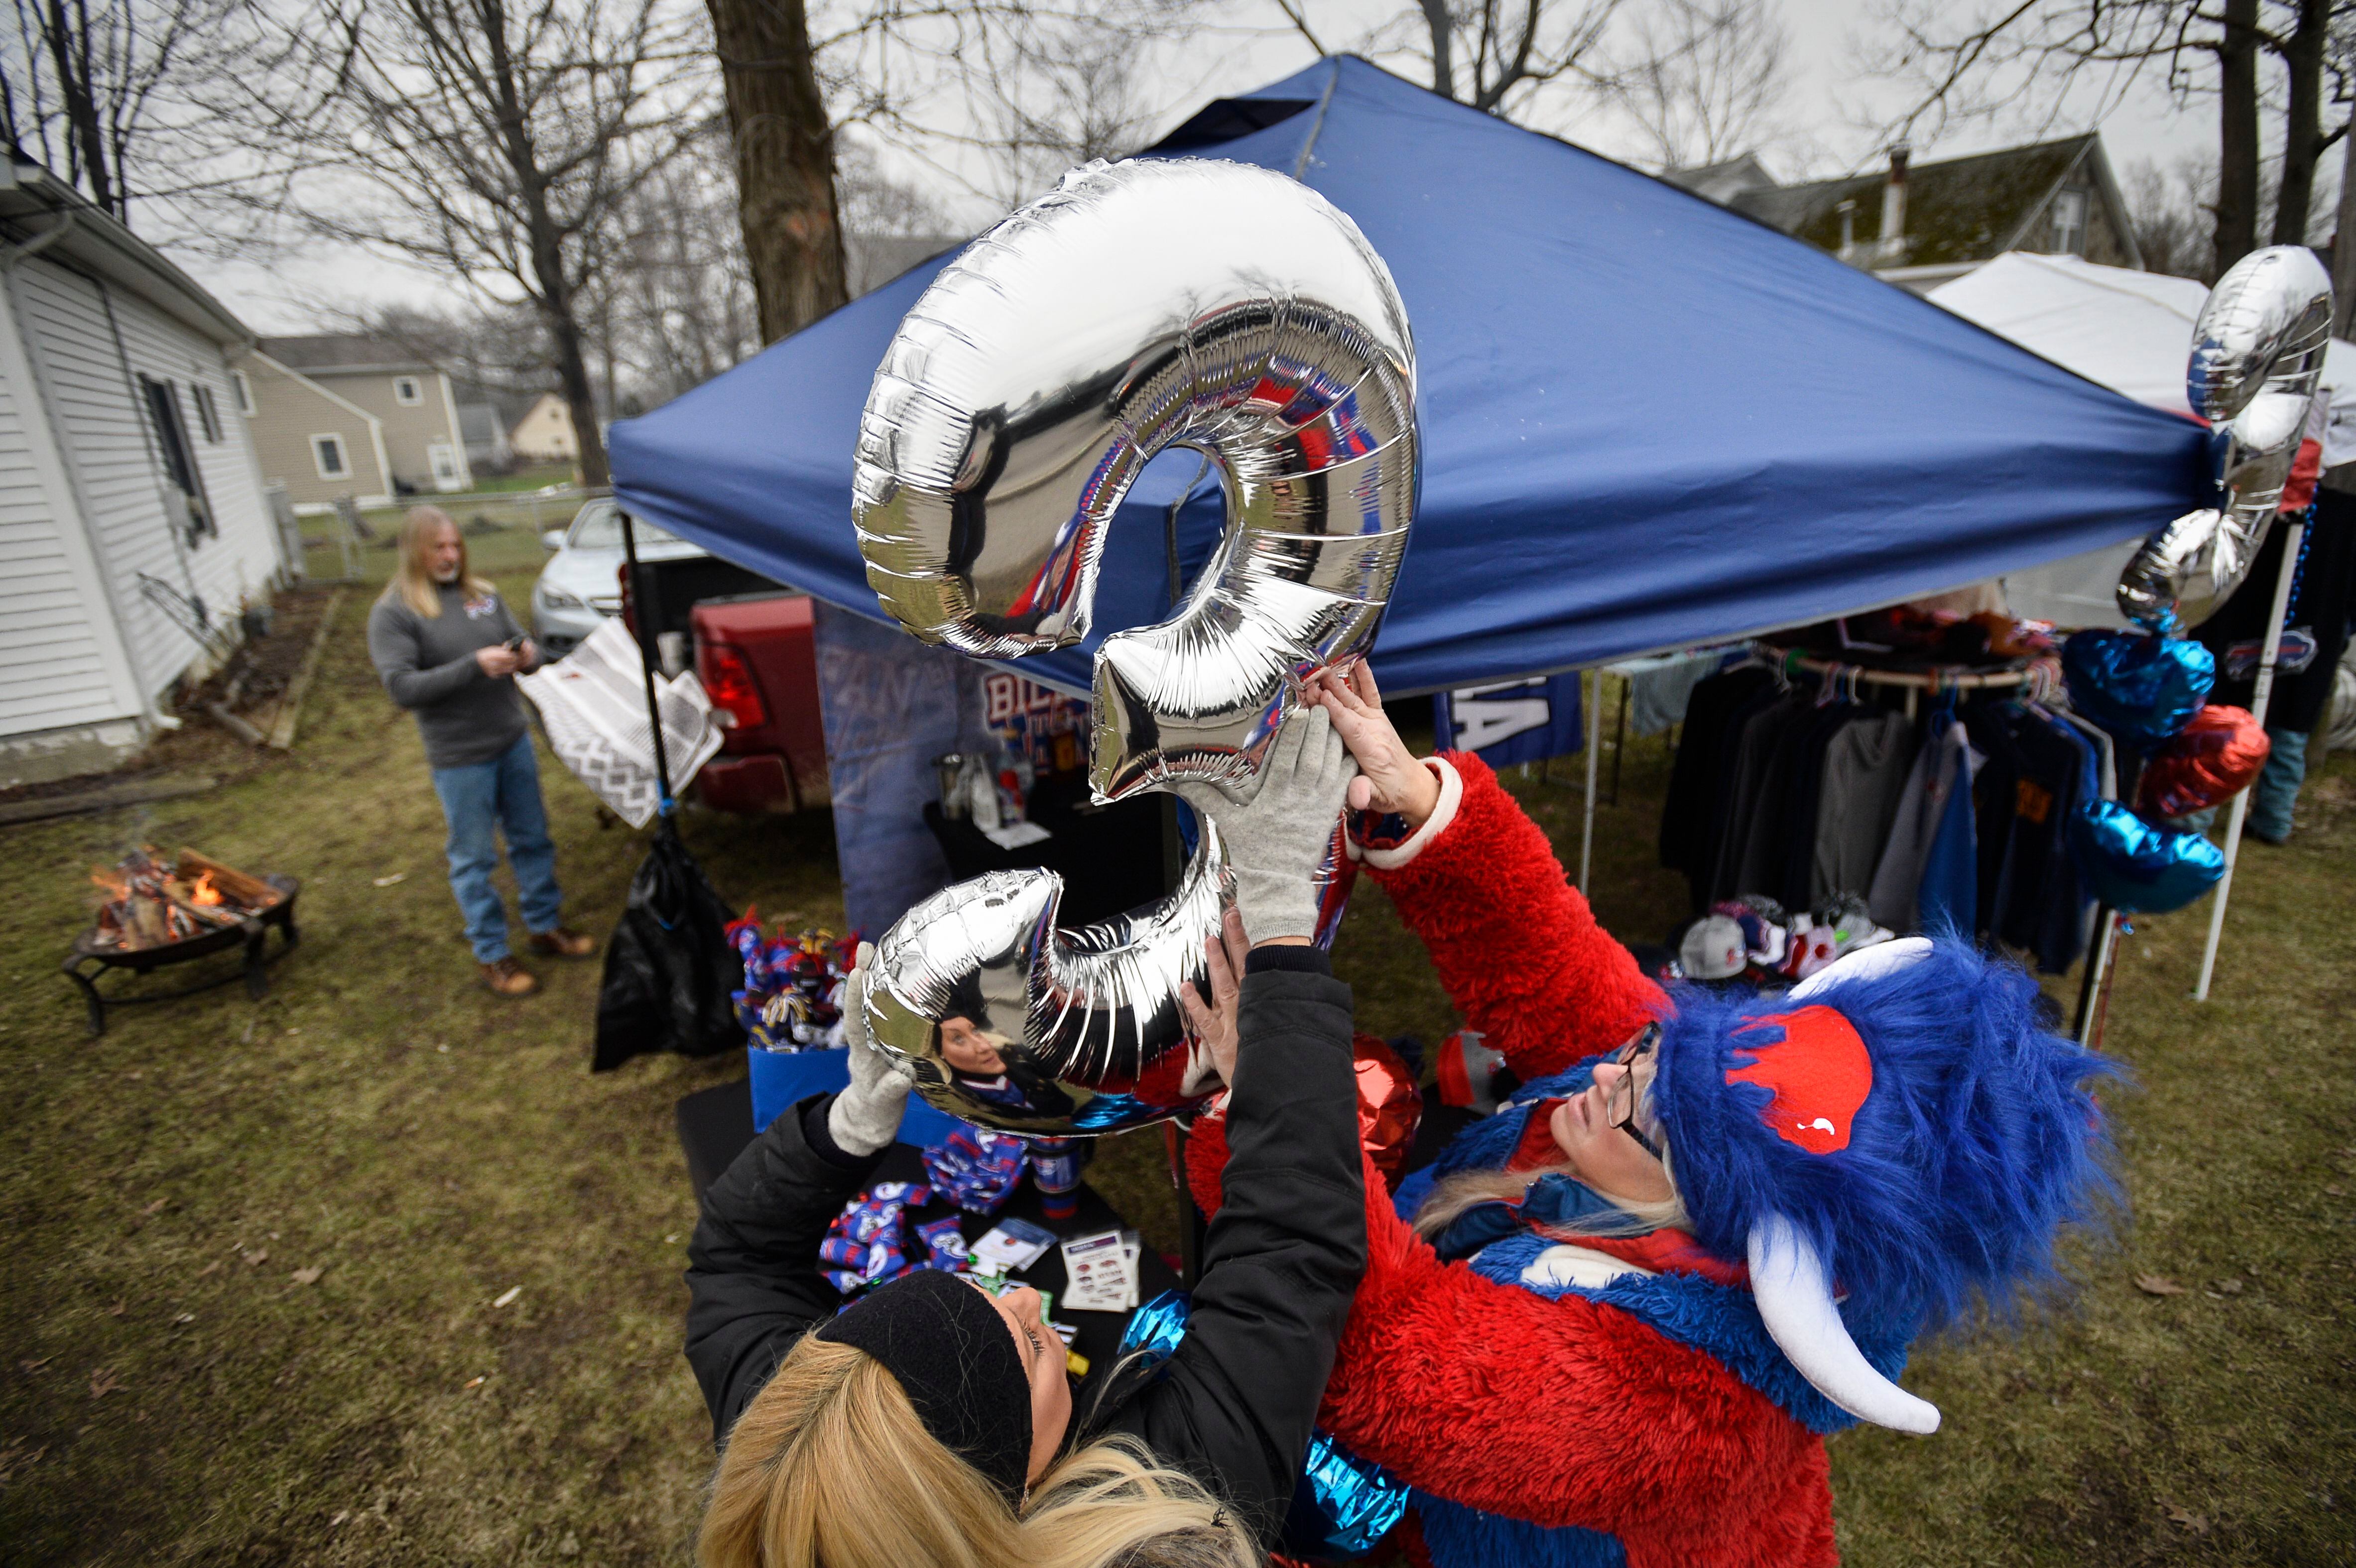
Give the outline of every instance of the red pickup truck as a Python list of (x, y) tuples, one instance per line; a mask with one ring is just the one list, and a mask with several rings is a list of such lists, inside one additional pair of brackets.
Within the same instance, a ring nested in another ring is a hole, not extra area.
[(625, 620), (637, 633), (640, 605), (651, 606), (652, 629), (668, 674), (692, 665), (723, 731), (722, 751), (704, 764), (691, 785), (693, 796), (709, 808), (734, 813), (785, 813), (830, 804), (829, 774), (817, 682), (812, 601), (806, 595), (709, 555), (640, 562), (635, 584), (626, 563), (619, 568)]

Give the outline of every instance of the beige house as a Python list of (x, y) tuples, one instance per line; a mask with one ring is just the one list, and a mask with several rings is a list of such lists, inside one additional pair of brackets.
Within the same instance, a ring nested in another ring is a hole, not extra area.
[(579, 459), (579, 446), (568, 403), (560, 394), (546, 391), (516, 422), (509, 432), (509, 443), (518, 460), (530, 464), (573, 463)]
[(263, 339), (241, 367), (241, 406), (247, 413), (264, 473), (273, 483), (284, 484), (298, 511), (320, 511), (348, 495), (365, 506), (388, 504), (402, 496), (463, 491), (473, 485), (455, 393), (448, 376), (392, 344), (360, 336), (323, 335)]

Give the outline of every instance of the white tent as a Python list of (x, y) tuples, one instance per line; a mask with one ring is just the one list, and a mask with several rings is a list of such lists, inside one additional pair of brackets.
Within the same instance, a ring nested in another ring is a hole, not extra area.
[[(1931, 301), (2090, 379), (2150, 406), (2191, 417), (2186, 389), (2187, 364), (2195, 322), (2210, 291), (2197, 281), (2100, 265), (2072, 257), (2008, 252), (1930, 293)], [(2123, 626), (2112, 597), (2117, 576), (2138, 541), (2131, 541), (2004, 577), (2007, 601), (2014, 613), (2072, 626)], [(2326, 467), (2356, 460), (2356, 345), (2334, 339), (2327, 354), (2324, 385), (2330, 389), (2329, 421), (2322, 438)]]

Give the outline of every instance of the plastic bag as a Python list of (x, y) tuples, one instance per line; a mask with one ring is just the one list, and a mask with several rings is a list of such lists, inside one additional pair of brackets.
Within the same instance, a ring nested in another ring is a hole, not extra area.
[(666, 824), (631, 883), (625, 912), (607, 947), (598, 1004), (593, 1071), (609, 1071), (637, 1054), (662, 1051), (700, 1057), (743, 1047), (746, 1039), (730, 996), (744, 986), (742, 960), (723, 933), (732, 916), (683, 843)]

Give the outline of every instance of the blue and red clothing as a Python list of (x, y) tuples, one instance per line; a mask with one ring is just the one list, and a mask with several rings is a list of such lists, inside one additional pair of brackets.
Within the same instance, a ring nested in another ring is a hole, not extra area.
[[(1565, 1173), (1542, 1176), (1518, 1202), (1485, 1202), (1459, 1215), (1433, 1245), (1403, 1218), (1430, 1179), (1409, 1177), (1396, 1208), (1369, 1166), (1369, 1260), (1326, 1392), (1319, 1426), (1415, 1488), (1420, 1555), (1438, 1564), (1748, 1568), (1837, 1563), (1824, 1434), (1852, 1424), (1794, 1371), (1763, 1328), (1740, 1267), (1708, 1254), (1678, 1230), (1589, 1235), (1608, 1206)], [(1555, 1160), (1547, 1122), (1554, 1104), (1587, 1086), (1592, 1061), (1619, 1046), (1662, 1011), (1665, 999), (1569, 884), (1547, 840), (1476, 757), (1453, 752), (1433, 762), (1443, 790), (1433, 818), (1402, 845), (1361, 847), (1361, 859), (1426, 944), (1451, 999), (1525, 1083), (1515, 1101), (1461, 1135), (1433, 1170), (1539, 1168)], [(1189, 1147), (1189, 1182), (1206, 1212), (1216, 1211), (1223, 1143), (1215, 1119), (1203, 1121)], [(1904, 1358), (1903, 1337), (1858, 1335), (1867, 1358), (1892, 1375)]]

